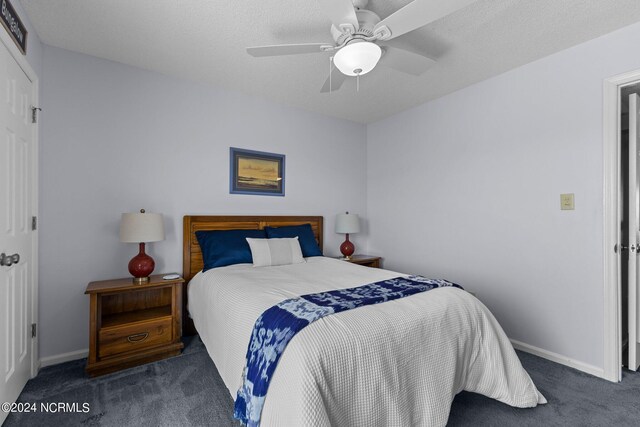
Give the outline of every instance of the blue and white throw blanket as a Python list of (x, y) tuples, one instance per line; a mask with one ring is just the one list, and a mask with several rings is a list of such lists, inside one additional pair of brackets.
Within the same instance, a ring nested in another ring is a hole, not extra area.
[(257, 320), (254, 326), (246, 357), (246, 364), (243, 374), (243, 383), (238, 391), (235, 403), (234, 417), (250, 427), (259, 426), (261, 414), (269, 384), (282, 353), (293, 336), (309, 324), (327, 315), (359, 307), (393, 300), (441, 287), (456, 287), (462, 289), (459, 285), (443, 280), (428, 279), (421, 276), (396, 277), (395, 278), (352, 288), (306, 295), (285, 300), (265, 311)]

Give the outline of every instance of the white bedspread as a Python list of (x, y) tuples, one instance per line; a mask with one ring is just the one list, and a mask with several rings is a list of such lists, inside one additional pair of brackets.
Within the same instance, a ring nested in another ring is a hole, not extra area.
[[(453, 288), (441, 288), (396, 300), (346, 311), (322, 318), (299, 332), (291, 341), (282, 356), (270, 385), (261, 419), (264, 426), (441, 426), (446, 424), (454, 395), (463, 390), (479, 393), (516, 407), (533, 407), (546, 401), (523, 368), (508, 339), (490, 311), (470, 293)], [(302, 264), (255, 268), (248, 263), (213, 269), (193, 277), (189, 287), (189, 309), (202, 340), (234, 399), (241, 382), (247, 348), (254, 322), (263, 311), (288, 298), (306, 294), (367, 284), (402, 275), (391, 271), (364, 267), (329, 258), (315, 257)]]

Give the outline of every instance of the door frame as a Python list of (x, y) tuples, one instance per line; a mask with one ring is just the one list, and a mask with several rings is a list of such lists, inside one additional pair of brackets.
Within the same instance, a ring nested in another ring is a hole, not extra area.
[[(23, 71), (32, 83), (32, 102), (33, 106), (39, 106), (39, 78), (27, 60), (25, 55), (20, 52), (8, 33), (4, 30), (0, 30), (0, 40)], [(39, 282), (38, 241), (38, 228), (32, 232), (32, 261), (31, 272), (33, 280), (31, 294), (31, 324), (38, 324)], [(39, 181), (39, 124), (36, 124), (33, 129), (32, 162), (32, 198), (31, 202), (32, 210), (31, 216), (38, 217)], [(31, 339), (31, 378), (36, 376), (40, 367), (39, 350), (39, 333), (36, 337)]]
[(620, 185), (620, 163), (621, 159), (620, 144), (621, 115), (620, 106), (621, 87), (640, 82), (640, 70), (636, 70), (605, 79), (603, 87), (603, 170), (604, 174), (603, 187), (604, 238), (604, 378), (610, 381), (621, 382), (622, 369), (621, 328), (620, 320), (621, 310), (621, 281), (619, 255), (614, 250), (615, 245), (621, 242), (620, 224), (622, 217)]

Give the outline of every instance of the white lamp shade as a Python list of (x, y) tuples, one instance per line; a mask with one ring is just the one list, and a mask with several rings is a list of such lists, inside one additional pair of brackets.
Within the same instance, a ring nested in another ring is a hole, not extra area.
[(153, 213), (123, 213), (120, 225), (120, 241), (131, 243), (142, 243), (160, 241), (165, 239), (163, 218), (161, 214)]
[(378, 45), (370, 42), (352, 42), (338, 51), (334, 57), (334, 62), (337, 68), (344, 74), (350, 76), (363, 75), (371, 71), (377, 64), (382, 54), (381, 49)]
[(357, 214), (339, 214), (336, 216), (335, 229), (335, 233), (350, 234), (357, 233), (360, 231), (360, 227), (359, 218)]

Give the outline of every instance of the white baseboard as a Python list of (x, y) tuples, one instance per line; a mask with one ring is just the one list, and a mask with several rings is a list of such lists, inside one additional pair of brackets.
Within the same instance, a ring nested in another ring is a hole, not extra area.
[[(606, 379), (604, 373), (603, 369), (586, 363), (575, 360), (559, 354), (512, 339), (510, 340), (514, 348), (543, 358), (578, 370), (600, 378)], [(81, 350), (45, 357), (40, 359), (40, 368), (51, 366), (70, 361), (88, 357), (88, 349)]]
[(582, 362), (569, 358), (560, 354), (539, 348), (516, 340), (510, 339), (511, 342), (514, 348), (557, 363), (570, 367), (589, 374), (601, 378), (606, 379), (604, 373), (604, 369)]
[(55, 365), (66, 362), (80, 359), (88, 357), (88, 349), (83, 349), (75, 351), (61, 354), (57, 355), (44, 357), (40, 359), (40, 368)]

